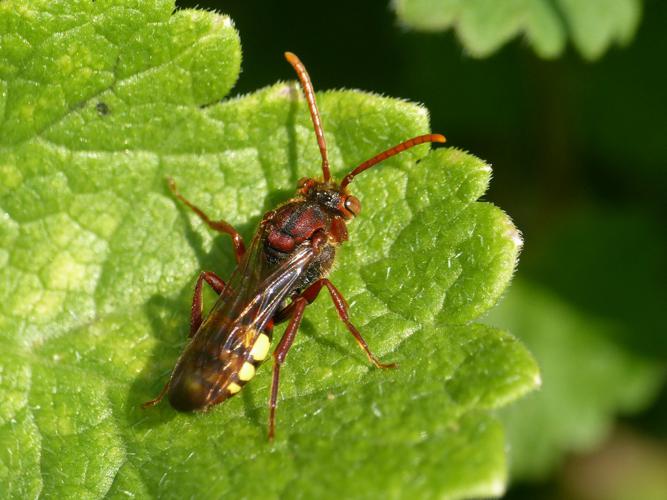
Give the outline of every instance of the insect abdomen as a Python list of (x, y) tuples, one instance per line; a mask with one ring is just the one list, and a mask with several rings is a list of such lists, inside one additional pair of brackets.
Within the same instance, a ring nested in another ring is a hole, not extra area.
[(244, 385), (252, 379), (255, 375), (257, 368), (268, 356), (271, 340), (271, 333), (272, 328), (264, 328), (256, 337), (255, 341), (249, 351), (246, 350), (247, 354), (241, 354), (244, 360), (239, 369), (231, 374), (225, 390), (226, 394), (224, 398), (214, 404), (221, 402), (230, 397), (238, 393)]
[(261, 331), (247, 331), (245, 337), (254, 339), (253, 345), (245, 345), (242, 341), (231, 350), (225, 350), (216, 354), (193, 348), (186, 350), (176, 367), (169, 383), (168, 396), (171, 406), (180, 411), (200, 411), (223, 402), (240, 391), (242, 387), (254, 377), (257, 368), (268, 356), (272, 333), (272, 324), (268, 324)]

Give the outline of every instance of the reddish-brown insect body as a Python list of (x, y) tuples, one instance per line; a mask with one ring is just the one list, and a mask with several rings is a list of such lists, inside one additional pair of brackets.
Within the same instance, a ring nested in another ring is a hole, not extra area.
[[(167, 384), (157, 398), (144, 404), (145, 407), (156, 405), (166, 393), (173, 408), (182, 411), (205, 410), (233, 396), (254, 376), (256, 369), (268, 356), (274, 324), (287, 321), (288, 325), (273, 354), (273, 377), (269, 403), (269, 438), (273, 439), (280, 369), (293, 342), (307, 305), (313, 302), (323, 287), (327, 288), (339, 316), (371, 362), (379, 368), (388, 368), (396, 365), (381, 363), (370, 350), (362, 336), (349, 320), (347, 303), (338, 290), (326, 277), (333, 263), (337, 246), (348, 239), (347, 222), (359, 214), (361, 207), (359, 200), (347, 192), (347, 187), (355, 176), (378, 163), (411, 147), (427, 142), (445, 142), (443, 135), (429, 134), (415, 137), (391, 148), (362, 163), (337, 183), (331, 179), (325, 139), (311, 81), (301, 61), (289, 51), (285, 56), (297, 73), (307, 101), (322, 159), (322, 180), (307, 178), (299, 180), (296, 196), (276, 209), (265, 214), (247, 250), (239, 233), (227, 222), (210, 220), (204, 212), (179, 194), (172, 180), (168, 183), (175, 196), (191, 209), (211, 228), (231, 236), (238, 265), (227, 284), (212, 272), (202, 272), (196, 282), (191, 314), (190, 341), (178, 361)], [(204, 280), (219, 294), (219, 298), (206, 317), (202, 317), (202, 288)]]

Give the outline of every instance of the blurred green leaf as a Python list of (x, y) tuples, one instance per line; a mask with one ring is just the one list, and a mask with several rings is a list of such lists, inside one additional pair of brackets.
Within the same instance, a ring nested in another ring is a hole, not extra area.
[(518, 279), (501, 303), (486, 318), (489, 323), (511, 329), (528, 345), (540, 364), (543, 381), (542, 389), (502, 411), (502, 419), (507, 429), (511, 470), (514, 479), (536, 479), (546, 477), (563, 459), (566, 453), (590, 450), (604, 438), (617, 415), (638, 412), (651, 402), (664, 379), (664, 372), (656, 362), (633, 354), (615, 342), (610, 332), (619, 327), (612, 322), (583, 314), (551, 293), (538, 286)]
[[(367, 210), (351, 227), (352, 241), (342, 248), (332, 278), (351, 301), (351, 315), (377, 353), (402, 365), (389, 373), (371, 369), (324, 298), (308, 309), (305, 322), (283, 372), (276, 444), (266, 443), (266, 401), (271, 370), (263, 370), (240, 396), (206, 414), (178, 414), (166, 404), (145, 412), (138, 405), (158, 393), (186, 340), (192, 284), (201, 268), (229, 275), (233, 263), (228, 238), (214, 236), (168, 195), (164, 178), (173, 175), (186, 195), (216, 218), (223, 216), (249, 237), (263, 212), (289, 196), (299, 176), (318, 174), (319, 156), (306, 107), (295, 84), (280, 84), (220, 104), (240, 73), (240, 44), (229, 17), (197, 10), (173, 11), (173, 2), (106, 1), (0, 2), (0, 110), (0, 263), (0, 337), (3, 349), (0, 370), (0, 491), (8, 498), (132, 496), (169, 498), (238, 496), (252, 497), (408, 495), (457, 497), (500, 494), (505, 484), (504, 434), (492, 411), (532, 389), (538, 381), (537, 365), (523, 346), (508, 333), (471, 322), (495, 303), (512, 276), (521, 240), (506, 214), (490, 204), (475, 202), (488, 185), (491, 170), (483, 161), (453, 148), (427, 153), (427, 146), (411, 150), (355, 181), (354, 188)], [(383, 148), (428, 130), (428, 112), (418, 105), (357, 92), (319, 94), (334, 171), (337, 176)]]
[(516, 36), (524, 36), (540, 57), (553, 58), (562, 53), (569, 37), (584, 58), (591, 60), (597, 59), (613, 44), (624, 45), (632, 39), (639, 23), (642, 4), (640, 0), (503, 0), (395, 0), (394, 7), (401, 22), (412, 28), (424, 31), (441, 31), (453, 28), (467, 51), (474, 57), (487, 57)]
[(594, 317), (605, 317), (617, 327), (605, 332), (614, 343), (630, 352), (662, 362), (667, 358), (667, 337), (660, 326), (664, 316), (664, 307), (667, 302), (667, 265), (664, 260), (667, 253), (667, 239), (660, 220), (660, 214), (628, 207), (616, 207), (602, 205), (581, 208), (562, 218), (543, 239), (543, 248), (537, 257), (525, 259), (525, 268), (531, 277), (546, 285), (578, 309)]

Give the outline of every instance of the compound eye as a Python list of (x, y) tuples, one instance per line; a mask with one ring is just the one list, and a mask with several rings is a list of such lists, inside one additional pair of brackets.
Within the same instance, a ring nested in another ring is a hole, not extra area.
[(361, 209), (361, 204), (358, 198), (351, 195), (346, 198), (344, 205), (345, 209), (349, 212), (354, 216), (356, 216), (360, 213)]

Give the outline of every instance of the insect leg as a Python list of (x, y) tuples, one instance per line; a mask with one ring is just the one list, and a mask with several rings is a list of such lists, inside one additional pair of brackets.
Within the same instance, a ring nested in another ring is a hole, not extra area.
[(203, 271), (200, 274), (197, 280), (194, 292), (191, 310), (191, 325), (189, 337), (191, 337), (195, 334), (202, 322), (203, 305), (202, 296), (202, 289), (203, 281), (206, 281), (214, 290), (219, 295), (222, 293), (226, 285), (222, 279), (218, 277), (215, 273)]
[(322, 279), (320, 280), (326, 286), (336, 309), (341, 319), (355, 339), (360, 347), (366, 354), (369, 360), (378, 368), (395, 368), (397, 363), (382, 363), (370, 350), (368, 345), (354, 325), (350, 322), (347, 311), (348, 305), (344, 298), (333, 284), (327, 279)]
[(275, 433), (275, 414), (277, 402), (280, 368), (286, 357), (295, 337), (302, 319), (305, 308), (308, 304), (307, 300), (301, 297), (297, 297), (293, 303), (294, 307), (291, 311), (291, 320), (276, 349), (273, 354), (274, 359), (273, 374), (269, 405), (269, 440), (273, 440)]
[[(395, 368), (397, 363), (382, 363), (371, 351), (367, 343), (356, 328), (350, 321), (347, 311), (348, 305), (344, 298), (334, 285), (328, 279), (324, 278), (314, 283), (301, 294), (300, 298), (304, 298), (309, 304), (313, 302), (323, 287), (326, 286), (336, 309), (341, 319), (355, 339), (357, 343), (367, 356), (369, 361), (379, 368)], [(278, 313), (276, 322), (283, 320), (290, 314), (294, 304), (294, 302)]]
[[(226, 283), (213, 272), (201, 272), (196, 283), (192, 306), (191, 317), (191, 325), (190, 338), (195, 334), (201, 324), (202, 320), (202, 289), (203, 281), (205, 281), (219, 294), (223, 293)], [(162, 400), (168, 389), (170, 381), (168, 381), (155, 399), (146, 402), (142, 404), (143, 409), (157, 405)]]
[(156, 398), (149, 401), (145, 402), (141, 405), (144, 409), (155, 406), (160, 403), (167, 391), (169, 386), (169, 380), (164, 386), (160, 393), (159, 394)]
[(180, 194), (173, 179), (168, 178), (168, 185), (173, 194), (200, 217), (210, 228), (216, 231), (230, 235), (232, 237), (232, 241), (235, 251), (235, 255), (237, 263), (240, 262), (245, 252), (245, 247), (242, 236), (236, 231), (232, 225), (223, 220), (213, 221), (200, 209)]

